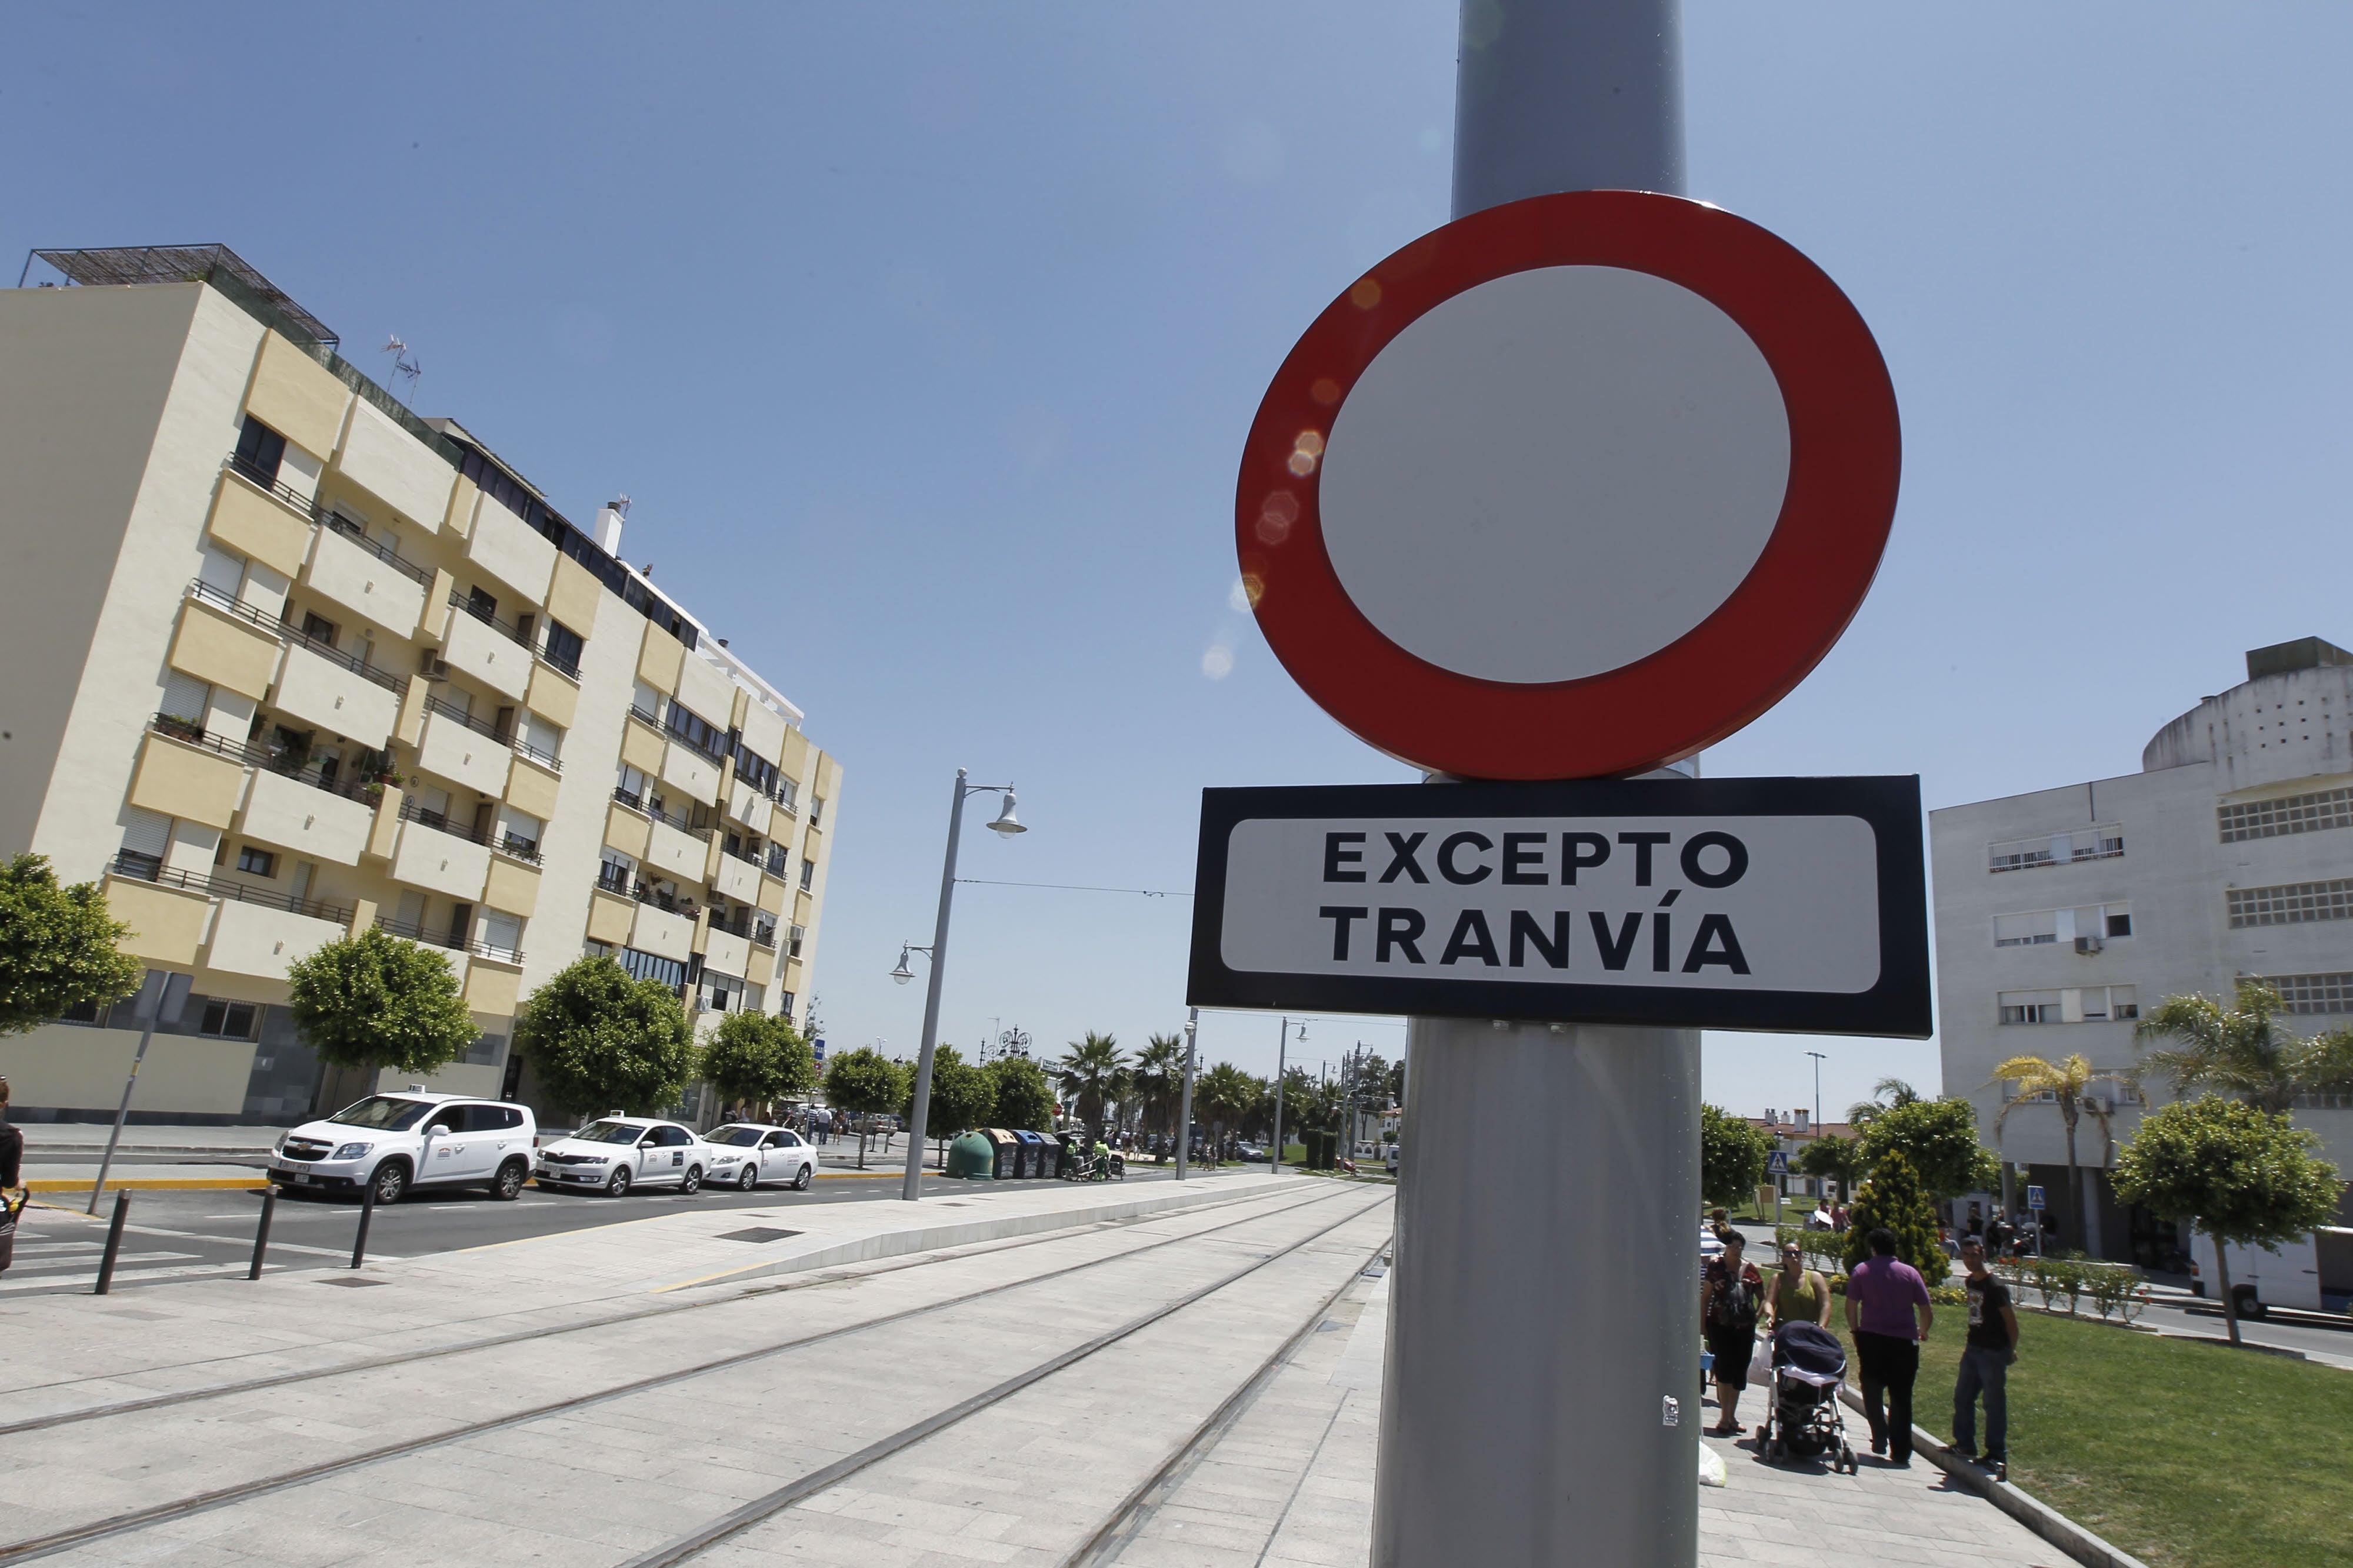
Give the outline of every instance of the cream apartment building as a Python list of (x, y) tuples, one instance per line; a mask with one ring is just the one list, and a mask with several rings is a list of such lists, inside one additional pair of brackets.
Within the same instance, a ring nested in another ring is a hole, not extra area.
[[(140, 1078), (133, 1117), (153, 1121), (290, 1122), (356, 1084), (326, 1085), (285, 1009), (287, 965), (327, 941), (373, 926), (435, 948), (458, 973), (483, 1038), (435, 1087), (532, 1098), (530, 1065), (509, 1048), (518, 1001), (585, 951), (679, 989), (702, 1033), (740, 1007), (804, 1018), (841, 771), (803, 734), (801, 711), (618, 552), (625, 506), (607, 507), (585, 533), (461, 425), (419, 418), (335, 353), (335, 336), (224, 247), (38, 253), (62, 283), (0, 292), (0, 529), (7, 552), (0, 652), (12, 676), (0, 721), (0, 853), (37, 850), (69, 881), (97, 879), (147, 965), (192, 973), (195, 996), (174, 1029), (158, 1033)], [(20, 1120), (111, 1118), (138, 1037), (126, 1019), (94, 1012), (0, 1042)]]
[[(2084, 1056), (2095, 1068), (2128, 1075), (2142, 1052), (2134, 1032), (2141, 1015), (2170, 994), (2199, 992), (2228, 1002), (2241, 975), (2269, 978), (2294, 1011), (2289, 1026), (2308, 1034), (2353, 1023), (2353, 655), (2314, 637), (2249, 652), (2246, 681), (2202, 700), (2151, 738), (2138, 773), (1931, 812), (1943, 1088), (1974, 1101), (1988, 1146), (2010, 1086), (1989, 1083), (1995, 1065), (2011, 1055)], [(2105, 1172), (2113, 1152), (2088, 1114), (2078, 1127), (2078, 1159), (2090, 1169), (2087, 1237), (2062, 1238), (2097, 1256), (2154, 1263), (2173, 1228), (2118, 1205)], [(2029, 1103), (2011, 1111), (1999, 1151), (2063, 1213), (2065, 1143), (2057, 1105)], [(2353, 1096), (2308, 1096), (2293, 1115), (2322, 1137), (2325, 1155), (2353, 1175)], [(2130, 1087), (2111, 1081), (2094, 1087), (2119, 1144), (2137, 1128), (2145, 1105)]]

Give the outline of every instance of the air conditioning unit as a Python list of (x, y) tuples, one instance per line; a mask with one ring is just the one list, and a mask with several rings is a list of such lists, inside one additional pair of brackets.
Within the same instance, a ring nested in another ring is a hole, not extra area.
[(428, 650), (422, 655), (420, 672), (427, 681), (446, 681), (449, 677), (449, 665), (446, 659)]
[(2080, 955), (2087, 955), (2096, 953), (2104, 949), (2104, 939), (2098, 935), (2077, 936), (2074, 940), (2074, 951)]

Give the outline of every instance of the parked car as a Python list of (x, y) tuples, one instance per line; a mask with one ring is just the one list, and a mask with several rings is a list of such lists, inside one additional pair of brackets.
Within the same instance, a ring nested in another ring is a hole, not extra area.
[(792, 1130), (772, 1124), (741, 1122), (723, 1125), (702, 1136), (712, 1157), (705, 1178), (714, 1184), (730, 1184), (749, 1192), (764, 1182), (786, 1182), (795, 1190), (806, 1191), (812, 1183), (817, 1164), (816, 1150)]
[(296, 1190), (358, 1193), (372, 1184), (378, 1204), (396, 1203), (412, 1187), (440, 1189), (477, 1185), (501, 1202), (517, 1198), (530, 1177), (535, 1127), (533, 1112), (523, 1106), (412, 1089), (405, 1092), (371, 1095), (322, 1121), (308, 1121), (280, 1136), (268, 1171), (270, 1182)]
[(1401, 1155), (1398, 1144), (1391, 1143), (1387, 1146), (1384, 1157), (1387, 1173), (1392, 1177), (1396, 1177), (1399, 1172)]
[(675, 1185), (682, 1194), (695, 1193), (712, 1166), (713, 1151), (689, 1128), (678, 1122), (643, 1118), (606, 1118), (582, 1128), (572, 1135), (539, 1150), (535, 1176), (542, 1186), (552, 1189), (598, 1190), (617, 1198), (636, 1187)]

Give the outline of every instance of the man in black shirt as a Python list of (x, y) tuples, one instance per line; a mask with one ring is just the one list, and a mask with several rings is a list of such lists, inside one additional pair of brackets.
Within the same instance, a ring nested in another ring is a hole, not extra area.
[(2006, 1466), (2006, 1373), (2017, 1358), (2018, 1326), (2008, 1287), (1988, 1272), (1984, 1245), (1974, 1237), (1962, 1242), (1959, 1255), (1967, 1271), (1968, 1328), (1955, 1390), (1954, 1453), (1962, 1458), (1978, 1459), (1974, 1405), (1982, 1394), (1987, 1428), (1983, 1464), (1999, 1471)]

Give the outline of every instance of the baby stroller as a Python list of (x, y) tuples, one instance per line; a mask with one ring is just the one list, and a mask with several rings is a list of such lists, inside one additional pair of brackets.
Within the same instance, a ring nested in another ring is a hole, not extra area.
[(1771, 1351), (1772, 1386), (1767, 1421), (1760, 1436), (1763, 1454), (1768, 1461), (1828, 1454), (1833, 1472), (1855, 1473), (1859, 1465), (1847, 1439), (1839, 1394), (1846, 1368), (1846, 1354), (1840, 1342), (1830, 1331), (1810, 1322), (1788, 1322), (1774, 1329)]

